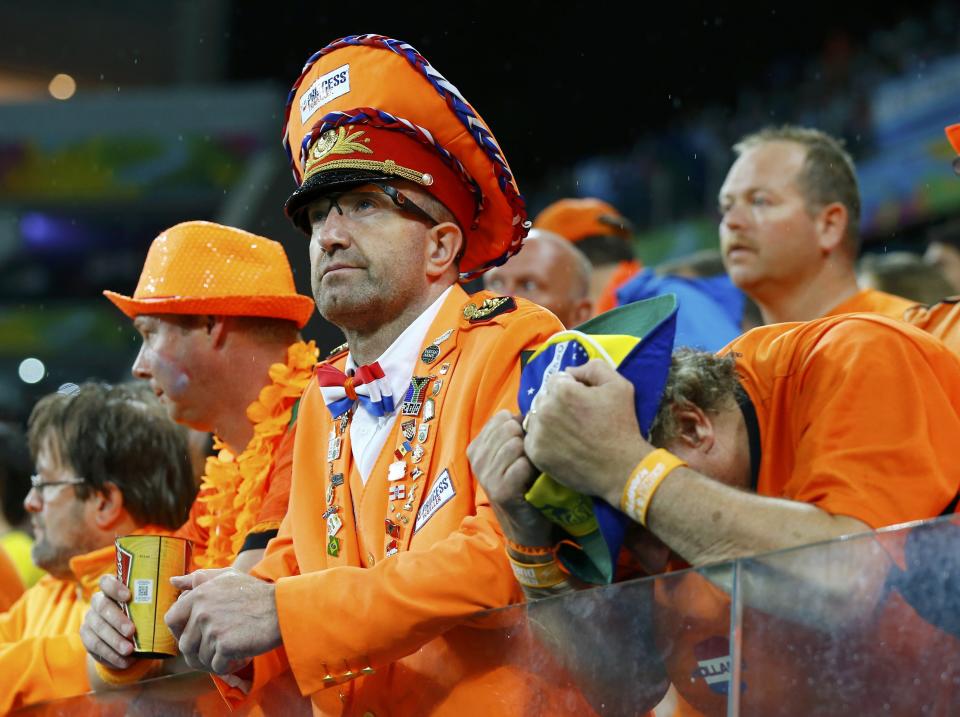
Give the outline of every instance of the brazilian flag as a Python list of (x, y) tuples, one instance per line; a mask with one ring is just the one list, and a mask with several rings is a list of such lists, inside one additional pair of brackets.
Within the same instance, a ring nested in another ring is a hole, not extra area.
[[(569, 367), (583, 365), (593, 358), (605, 361), (633, 383), (636, 415), (642, 432), (646, 438), (658, 410), (669, 370), (676, 327), (677, 303), (675, 296), (671, 294), (615, 308), (573, 329), (555, 334), (531, 354), (522, 370), (518, 398), (521, 413), (526, 416), (545, 381), (551, 376)], [(564, 486), (542, 473), (524, 496), (568, 536), (558, 551), (558, 557), (571, 574), (584, 581), (595, 584), (608, 584), (612, 582), (617, 557), (629, 519), (618, 510), (600, 499), (583, 495)], [(595, 426), (592, 430), (603, 430), (603, 426)]]

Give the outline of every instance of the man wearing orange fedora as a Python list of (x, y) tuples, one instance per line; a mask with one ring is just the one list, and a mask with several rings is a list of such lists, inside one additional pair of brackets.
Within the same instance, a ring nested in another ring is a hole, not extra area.
[(587, 256), (593, 268), (591, 273), (589, 297), (593, 303), (595, 314), (603, 313), (617, 306), (616, 290), (637, 273), (642, 267), (635, 257), (631, 247), (632, 225), (612, 204), (596, 198), (566, 198), (554, 202), (541, 211), (534, 220), (534, 228), (556, 233), (571, 241)]
[[(149, 384), (176, 421), (198, 430), (213, 432), (216, 455), (208, 458), (200, 491), (187, 522), (176, 534), (193, 541), (196, 566), (213, 568), (231, 565), (247, 571), (260, 559), (269, 540), (275, 536), (288, 504), (296, 405), (313, 372), (317, 357), (315, 345), (301, 341), (298, 333), (314, 311), (312, 299), (296, 293), (289, 263), (280, 243), (237, 229), (203, 221), (190, 221), (165, 230), (152, 243), (135, 293), (131, 298), (108, 290), (103, 293), (132, 320), (144, 343), (131, 371)], [(116, 580), (106, 579), (82, 630), (88, 649), (95, 649), (97, 624), (112, 620), (124, 629), (131, 627), (113, 602), (129, 599), (129, 593)], [(101, 678), (108, 682), (131, 681), (160, 666), (141, 661), (136, 668), (117, 675), (101, 669)]]
[[(198, 571), (174, 582), (185, 591), (166, 617), (189, 664), (228, 677), (218, 683), (232, 704), (258, 692), (287, 668), (318, 714), (496, 714), (503, 709), (527, 689), (527, 675), (504, 668), (493, 642), (503, 631), (461, 624), (476, 612), (520, 601), (498, 524), (470, 469), (465, 447), (487, 419), (500, 408), (516, 409), (520, 356), (562, 327), (550, 313), (526, 301), (484, 293), (468, 296), (456, 282), (478, 276), (520, 250), (527, 228), (525, 205), (502, 153), (489, 128), (451, 84), (409, 45), (379, 35), (342, 38), (311, 57), (290, 95), (285, 137), (298, 187), (285, 206), (288, 217), (309, 236), (314, 297), (321, 314), (343, 330), (348, 343), (318, 369), (300, 401), (289, 512), (261, 562), (248, 576), (236, 570)], [(128, 659), (112, 648), (99, 653), (107, 663), (124, 668)], [(106, 643), (116, 644), (121, 635), (106, 633)]]

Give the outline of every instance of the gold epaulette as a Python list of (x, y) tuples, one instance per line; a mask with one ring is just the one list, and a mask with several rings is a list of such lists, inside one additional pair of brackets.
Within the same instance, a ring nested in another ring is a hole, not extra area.
[(463, 316), (472, 323), (477, 323), (490, 320), (500, 315), (511, 312), (517, 309), (516, 302), (513, 297), (507, 296), (500, 296), (485, 299), (479, 306), (473, 302), (467, 304), (463, 310)]
[(348, 343), (344, 341), (344, 343), (336, 347), (329, 352), (324, 359), (324, 361), (329, 361), (348, 351)]

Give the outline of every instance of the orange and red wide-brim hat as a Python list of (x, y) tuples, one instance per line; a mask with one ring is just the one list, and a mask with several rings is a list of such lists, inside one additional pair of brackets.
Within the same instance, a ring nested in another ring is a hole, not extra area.
[(283, 140), (298, 187), (284, 208), (299, 226), (298, 215), (310, 201), (321, 194), (370, 181), (400, 179), (416, 183), (451, 210), (464, 233), (466, 245), (460, 264), (461, 280), (470, 279), (504, 262), (520, 249), (528, 228), (526, 208), (506, 159), (489, 127), (460, 93), (409, 44), (379, 35), (356, 35), (337, 40), (311, 56), (289, 94)]
[(132, 297), (108, 290), (103, 294), (131, 319), (142, 314), (231, 315), (282, 319), (292, 321), (301, 328), (308, 322), (315, 308), (313, 299), (297, 293), (287, 256), (278, 242), (238, 229), (204, 221), (189, 221), (165, 230), (152, 242), (137, 286)]

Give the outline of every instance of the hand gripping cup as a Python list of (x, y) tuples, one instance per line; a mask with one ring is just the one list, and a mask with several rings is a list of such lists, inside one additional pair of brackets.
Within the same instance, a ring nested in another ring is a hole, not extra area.
[(187, 540), (169, 536), (147, 535), (132, 535), (116, 538), (117, 577), (131, 592), (131, 602), (121, 604), (122, 609), (134, 623), (136, 631), (133, 637), (135, 647), (134, 654), (140, 657), (159, 658), (172, 657), (178, 655), (177, 642), (162, 618), (178, 597), (178, 592), (170, 583), (170, 577), (184, 575), (190, 563), (191, 543)]

